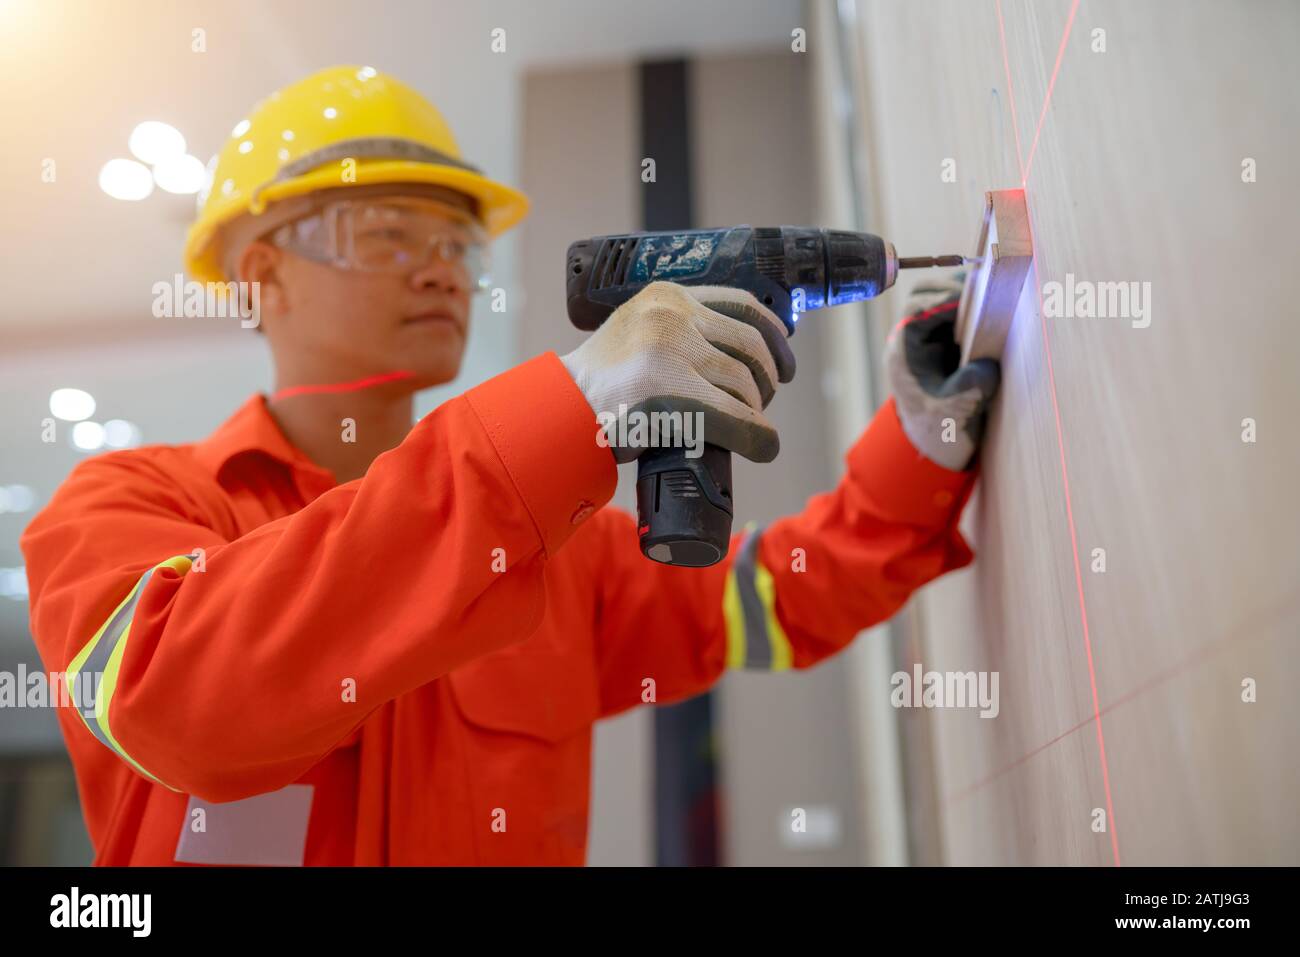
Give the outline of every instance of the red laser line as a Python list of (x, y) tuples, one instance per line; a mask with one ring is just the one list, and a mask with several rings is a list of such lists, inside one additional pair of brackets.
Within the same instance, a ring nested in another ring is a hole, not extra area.
[(898, 322), (889, 335), (888, 339), (893, 339), (899, 330), (910, 323), (926, 319), (946, 311), (955, 311), (958, 305), (957, 301), (949, 301), (939, 305), (910, 316), (906, 316)]
[(1038, 142), (1051, 99), (1054, 87), (1062, 62), (1068, 39), (1080, 0), (1073, 0), (1072, 4), (1062, 36), (1052, 74), (1047, 89), (1042, 109), (1028, 156), (1024, 164), (1022, 179), (1022, 187), (1027, 184)]
[(1020, 173), (1023, 187), (1025, 180), (1025, 173), (1018, 130), (1018, 124), (1005, 34), (1001, 4), (1001, 0), (996, 0), (996, 8), (1003, 61), (1014, 136), (1015, 138), (1017, 166)]
[[(1202, 661), (1222, 652), (1241, 641), (1258, 637), (1259, 618), (1265, 626), (1271, 620), (1283, 620), (1286, 613), (1300, 606), (1300, 593), (1295, 593), (1279, 607), (1267, 609), (1224, 636), (1201, 645), (1175, 664), (1151, 677), (1101, 709), (1100, 714), (1105, 715), (1142, 696), (1148, 692), (1185, 672)], [(963, 800), (1089, 724), (1095, 719), (1089, 716), (1042, 744), (946, 798), (944, 803), (953, 804)]]
[(1025, 763), (1030, 759), (1086, 726), (1094, 719), (1090, 716), (1074, 725), (1043, 744), (1025, 753), (1021, 757), (989, 774), (950, 796), (944, 803), (954, 804), (977, 792), (994, 781)]
[[(1067, 520), (1071, 540), (1072, 554), (1094, 712), (1107, 810), (1108, 831), (1110, 835), (1115, 866), (1121, 866), (1116, 827), (1100, 710), (1095, 668), (1080, 563), (1076, 528), (1073, 512), (1062, 426), (1042, 293), (1037, 260), (1037, 248), (1034, 244), (1033, 269), (1042, 328), (1043, 342), (1049, 377), (1049, 384), (1057, 436)], [(1033, 240), (1031, 223), (1031, 245)]]
[[(1038, 282), (1038, 252), (1035, 245), (1033, 264), (1042, 329), (1044, 350), (1048, 367), (1050, 392), (1057, 434), (1067, 520), (1071, 540), (1072, 552), (1094, 711), (1098, 735), (1099, 750), (1107, 808), (1108, 826), (1115, 864), (1120, 867), (1120, 859), (1099, 704), (1093, 656), (1079, 558), (1076, 526), (1074, 521), (1060, 414), (1041, 286)], [(1022, 189), (1027, 185), (1028, 168), (1020, 159), (1020, 145), (1005, 32), (1000, 0), (995, 0), (1001, 46), (1017, 147), (1017, 158), (1021, 168)], [(1030, 155), (1031, 160), (1060, 67), (1065, 46), (1079, 2), (1074, 0), (1061, 41), (1055, 66), (1048, 87)]]
[(333, 384), (318, 384), (287, 387), (276, 392), (271, 396), (272, 400), (307, 394), (338, 393), (354, 391), (389, 382), (412, 378), (415, 372), (408, 370), (402, 370), (367, 377), (349, 382)]

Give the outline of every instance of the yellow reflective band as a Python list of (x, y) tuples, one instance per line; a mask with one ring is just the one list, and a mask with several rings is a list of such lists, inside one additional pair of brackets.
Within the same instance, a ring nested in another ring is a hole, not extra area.
[[(96, 632), (91, 639), (74, 658), (68, 667), (66, 679), (72, 702), (83, 700), (77, 696), (76, 682), (86, 661), (99, 644), (109, 626), (122, 614), (124, 609), (136, 596), (140, 589), (141, 581), (137, 582)], [(91, 732), (95, 734), (95, 728), (91, 727), (84, 711), (78, 707), (77, 712)], [(99, 706), (99, 698), (96, 694), (96, 711)]]
[(792, 666), (793, 656), (792, 647), (778, 620), (775, 602), (775, 585), (771, 574), (760, 561), (755, 561), (755, 588), (762, 602), (766, 617), (767, 635), (771, 650), (771, 671), (789, 670)]
[(100, 692), (96, 699), (95, 719), (111, 748), (139, 772), (157, 783), (167, 785), (133, 759), (117, 740), (111, 730), (109, 719), (109, 707), (116, 684), (121, 660), (124, 653), (130, 629), (129, 622), (112, 652), (101, 681)]
[(744, 615), (736, 582), (734, 567), (728, 571), (725, 583), (723, 606), (726, 629), (726, 668), (744, 668), (746, 660), (746, 640)]
[(723, 606), (726, 634), (726, 667), (768, 671), (788, 670), (793, 667), (793, 649), (781, 626), (775, 610), (775, 584), (770, 572), (758, 558), (761, 530), (749, 522), (724, 584)]
[(112, 731), (109, 718), (111, 702), (128, 639), (137, 601), (154, 572), (165, 567), (185, 575), (192, 567), (192, 557), (187, 554), (166, 559), (145, 573), (82, 650), (75, 656), (68, 669), (68, 685), (74, 700), (85, 700), (77, 697), (76, 684), (84, 668), (92, 675), (99, 673), (101, 682), (92, 691), (94, 705), (93, 724), (85, 710), (77, 709), (83, 721), (94, 736), (144, 776), (172, 790), (177, 791), (148, 771), (130, 756), (117, 740)]

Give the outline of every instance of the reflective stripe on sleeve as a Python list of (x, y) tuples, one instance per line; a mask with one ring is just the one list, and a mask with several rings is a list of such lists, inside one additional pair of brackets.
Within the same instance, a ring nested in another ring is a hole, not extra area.
[[(94, 736), (144, 776), (173, 790), (133, 759), (117, 741), (110, 727), (109, 710), (139, 597), (158, 568), (168, 567), (184, 575), (190, 570), (193, 556), (184, 555), (167, 559), (146, 572), (68, 667), (68, 684), (72, 700), (86, 703), (78, 711), (87, 727)], [(84, 672), (90, 687), (84, 697), (78, 695), (77, 684)]]
[(723, 601), (727, 636), (727, 667), (774, 671), (786, 670), (792, 667), (793, 654), (791, 645), (778, 620), (775, 608), (775, 585), (771, 574), (758, 559), (758, 548), (762, 530), (750, 525), (726, 579)]

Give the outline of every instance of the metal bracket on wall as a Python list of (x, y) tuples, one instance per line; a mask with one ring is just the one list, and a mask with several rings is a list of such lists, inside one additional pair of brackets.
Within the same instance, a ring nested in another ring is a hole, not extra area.
[(962, 361), (984, 357), (1000, 358), (1017, 306), (1033, 254), (1031, 235), (1024, 189), (986, 191), (984, 213), (976, 254), (980, 262), (967, 276), (956, 321), (956, 336), (962, 347)]

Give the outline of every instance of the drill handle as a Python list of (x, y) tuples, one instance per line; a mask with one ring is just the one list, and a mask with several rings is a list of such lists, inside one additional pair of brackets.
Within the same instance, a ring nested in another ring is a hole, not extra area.
[(733, 517), (730, 450), (706, 443), (698, 457), (689, 457), (687, 448), (649, 448), (638, 458), (637, 499), (638, 535), (642, 553), (648, 558), (666, 564), (688, 567), (707, 567), (719, 561), (728, 553)]

